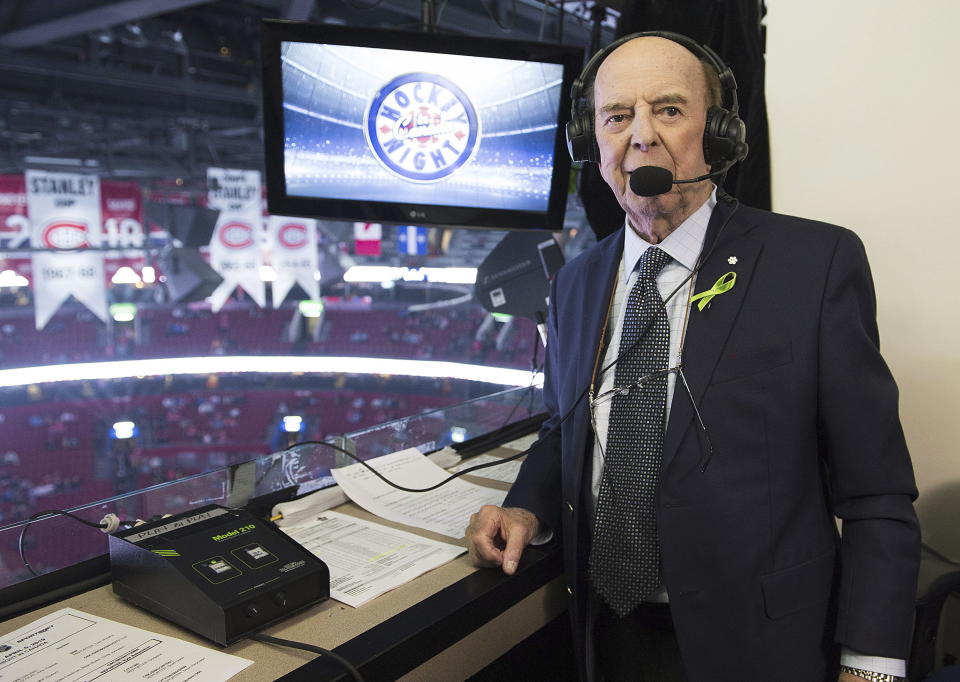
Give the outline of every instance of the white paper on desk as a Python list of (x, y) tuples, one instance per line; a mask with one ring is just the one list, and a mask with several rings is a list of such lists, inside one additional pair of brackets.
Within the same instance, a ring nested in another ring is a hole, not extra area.
[(512, 449), (521, 452), (529, 449), (539, 440), (539, 435), (537, 432), (533, 432), (501, 446), (502, 447)]
[(63, 608), (0, 638), (0, 680), (55, 680), (59, 682), (76, 682), (92, 680), (99, 682), (133, 682), (139, 680), (171, 682), (224, 682), (254, 662), (248, 660), (92, 615), (70, 608)]
[(287, 534), (326, 563), (330, 571), (330, 596), (343, 603), (356, 607), (435, 568), (448, 562), (465, 552), (465, 548), (421, 537), (417, 535), (332, 511), (324, 511), (294, 525), (281, 528)]
[[(421, 493), (404, 492), (390, 486), (378, 478), (360, 463), (330, 471), (348, 498), (368, 511), (385, 519), (434, 531), (453, 538), (461, 538), (472, 514), (485, 504), (501, 505), (506, 495), (505, 491), (492, 489), (455, 479), (433, 491)], [(448, 477), (449, 473), (430, 461), (414, 447), (367, 461), (376, 470), (394, 483), (411, 488), (429, 487)]]
[[(468, 475), (509, 483), (513, 483), (518, 475), (523, 461), (518, 459), (482, 469), (472, 472)], [(458, 472), (471, 467), (492, 462), (503, 462), (503, 458), (487, 454), (471, 457), (471, 458), (449, 469), (452, 472)]]

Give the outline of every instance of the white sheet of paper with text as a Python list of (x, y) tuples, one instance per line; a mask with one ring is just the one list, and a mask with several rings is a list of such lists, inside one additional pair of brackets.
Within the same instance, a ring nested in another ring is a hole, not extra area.
[(0, 636), (0, 680), (59, 680), (65, 682), (79, 682), (89, 680), (100, 682), (135, 682), (141, 680), (173, 682), (224, 682), (254, 662), (249, 660), (65, 607), (9, 634)]
[(283, 531), (326, 563), (330, 571), (330, 596), (343, 603), (356, 607), (437, 567), (447, 563), (466, 551), (463, 547), (421, 537), (411, 533), (332, 511), (323, 511), (292, 526), (283, 526)]
[(450, 472), (458, 472), (471, 467), (492, 462), (503, 462), (503, 463), (472, 472), (468, 475), (509, 483), (513, 483), (518, 475), (523, 460), (512, 460), (505, 463), (502, 458), (486, 454), (482, 454), (473, 457), (451, 468)]
[[(501, 505), (506, 495), (505, 491), (492, 489), (455, 479), (433, 491), (420, 493), (405, 492), (392, 487), (378, 478), (360, 463), (330, 471), (349, 499), (373, 514), (393, 521), (434, 531), (453, 538), (462, 538), (470, 516), (486, 504)], [(366, 461), (376, 470), (394, 483), (411, 488), (429, 487), (448, 477), (449, 473), (433, 463), (415, 448), (410, 448)]]

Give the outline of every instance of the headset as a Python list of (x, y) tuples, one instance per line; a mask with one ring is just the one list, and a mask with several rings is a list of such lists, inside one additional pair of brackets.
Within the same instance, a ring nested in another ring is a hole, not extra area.
[(665, 31), (651, 31), (629, 34), (616, 40), (595, 54), (589, 61), (571, 87), (571, 121), (565, 126), (568, 150), (573, 161), (600, 163), (600, 154), (595, 135), (593, 106), (586, 96), (587, 87), (592, 83), (601, 64), (611, 52), (626, 42), (641, 37), (659, 37), (670, 40), (684, 47), (702, 61), (712, 66), (718, 75), (722, 93), (722, 106), (711, 106), (707, 112), (703, 140), (704, 159), (714, 173), (724, 172), (735, 163), (744, 159), (747, 155), (746, 128), (738, 113), (737, 85), (733, 73), (714, 50), (681, 34)]

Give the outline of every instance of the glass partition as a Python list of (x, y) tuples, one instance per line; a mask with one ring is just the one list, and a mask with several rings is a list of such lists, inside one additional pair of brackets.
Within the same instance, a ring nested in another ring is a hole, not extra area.
[[(527, 387), (507, 390), (484, 396), (456, 405), (429, 411), (415, 416), (390, 421), (350, 433), (331, 441), (336, 447), (345, 449), (364, 460), (414, 447), (425, 454), (490, 434), (544, 412), (541, 389), (536, 382)], [(334, 484), (329, 469), (350, 464), (356, 460), (338, 449), (317, 443), (307, 443), (258, 459), (254, 495), (261, 496), (293, 486), (302, 491)]]
[[(67, 509), (230, 465), (279, 450), (298, 440), (322, 440), (529, 383), (530, 370), (542, 361), (542, 343), (531, 318), (488, 313), (475, 297), (473, 284), (417, 281), (427, 264), (433, 271), (475, 269), (506, 233), (431, 229), (430, 254), (407, 256), (397, 247), (398, 232), (385, 226), (378, 256), (358, 254), (351, 226), (323, 222), (319, 227), (321, 253), (335, 253), (339, 271), (322, 288), (321, 300), (306, 303), (296, 286), (286, 300), (274, 302), (272, 284), (265, 282), (267, 300), (263, 306), (237, 288), (218, 311), (209, 300), (174, 300), (152, 251), (97, 251), (104, 264), (109, 315), (102, 319), (63, 289), (64, 298), (48, 316), (28, 274), (38, 267), (36, 259), (49, 255), (25, 246), (7, 247), (11, 240), (0, 234), (0, 525), (18, 522), (45, 508)], [(571, 199), (569, 230), (558, 236), (568, 259), (590, 242), (593, 233), (582, 228), (582, 214)], [(363, 282), (347, 276), (353, 267), (368, 273)], [(124, 270), (135, 282), (112, 276)]]
[[(351, 459), (334, 449), (317, 443), (305, 443), (267, 454), (235, 459), (216, 469), (156, 484), (137, 491), (74, 508), (71, 513), (96, 524), (111, 512), (124, 521), (146, 520), (166, 514), (174, 514), (211, 503), (234, 505), (243, 504), (253, 496), (260, 497), (283, 490), (290, 497), (334, 484), (329, 469), (349, 463)], [(388, 421), (347, 433), (331, 441), (354, 453), (358, 458), (368, 459), (413, 446), (426, 453), (490, 434), (543, 412), (542, 391), (532, 374), (530, 386), (499, 391), (459, 403)], [(30, 523), (23, 546), (24, 553), (34, 571), (41, 575), (107, 553), (107, 536), (99, 530), (85, 526), (70, 518), (55, 516)], [(0, 528), (0, 590), (28, 580), (33, 576), (21, 559), (18, 546), (24, 525), (21, 521)]]

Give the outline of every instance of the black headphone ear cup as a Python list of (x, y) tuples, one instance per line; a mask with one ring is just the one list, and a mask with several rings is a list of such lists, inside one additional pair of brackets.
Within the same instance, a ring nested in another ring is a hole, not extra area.
[(707, 164), (714, 170), (729, 162), (740, 160), (744, 154), (745, 146), (745, 126), (737, 115), (721, 107), (711, 106), (707, 113), (703, 140), (704, 158)]
[(576, 162), (599, 162), (599, 151), (596, 141), (591, 114), (579, 111), (566, 126), (566, 133), (568, 150), (572, 160)]
[(713, 164), (713, 145), (711, 144), (712, 136), (711, 131), (716, 113), (717, 107), (712, 106), (707, 111), (705, 119), (705, 123), (702, 142), (704, 161), (712, 170)]

